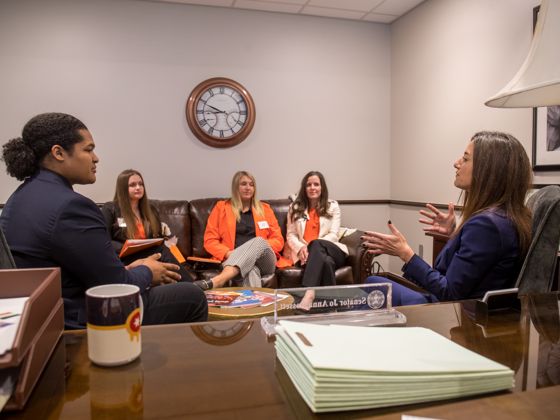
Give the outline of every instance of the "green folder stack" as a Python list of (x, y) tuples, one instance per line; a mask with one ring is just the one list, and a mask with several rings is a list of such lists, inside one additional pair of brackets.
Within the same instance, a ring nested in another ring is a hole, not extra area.
[(371, 408), (406, 404), (446, 399), (511, 389), (514, 383), (514, 372), (507, 367), (471, 351), (428, 329), (422, 328), (391, 327), (370, 328), (335, 325), (321, 325), (288, 321), (280, 321), (275, 345), (278, 358), (297, 389), (313, 412), (324, 412)]

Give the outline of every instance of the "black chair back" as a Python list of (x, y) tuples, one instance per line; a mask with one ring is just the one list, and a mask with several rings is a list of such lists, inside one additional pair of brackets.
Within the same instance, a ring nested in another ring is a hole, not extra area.
[(543, 188), (531, 196), (527, 203), (533, 214), (532, 232), (533, 236), (529, 249), (515, 286), (519, 289), (518, 295), (523, 295), (549, 292), (552, 286), (556, 269), (560, 238), (560, 185), (551, 185)]
[(0, 228), (0, 269), (12, 269), (16, 268), (16, 266), (5, 238), (2, 230)]

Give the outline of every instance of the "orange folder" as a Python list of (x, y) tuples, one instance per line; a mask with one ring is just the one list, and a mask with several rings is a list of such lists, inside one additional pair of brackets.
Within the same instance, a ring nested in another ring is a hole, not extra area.
[(124, 244), (119, 254), (119, 258), (125, 257), (146, 249), (160, 245), (164, 242), (164, 238), (156, 238), (152, 239), (128, 239)]

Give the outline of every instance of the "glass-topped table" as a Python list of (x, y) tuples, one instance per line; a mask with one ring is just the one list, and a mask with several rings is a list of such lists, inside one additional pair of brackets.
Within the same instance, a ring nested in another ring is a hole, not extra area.
[(427, 327), (474, 351), (512, 368), (515, 372), (516, 385), (513, 391), (464, 399), (409, 406), (318, 415), (312, 413), (297, 392), (275, 357), (274, 344), (261, 329), (259, 320), (227, 321), (146, 327), (142, 329), (142, 356), (137, 362), (116, 368), (102, 368), (91, 364), (87, 357), (87, 337), (85, 332), (69, 332), (65, 333), (29, 401), (25, 410), (0, 414), (1, 418), (57, 419), (118, 418), (285, 418), (359, 418), (382, 415), (397, 419), (403, 413), (444, 418), (511, 418), (510, 409), (516, 412), (515, 418), (556, 418), (560, 412), (560, 387), (549, 388), (560, 383), (560, 319), (557, 293), (522, 300), (522, 310), (507, 310), (491, 314), (484, 325), (475, 322), (476, 317), (469, 302), (433, 304), (398, 308), (407, 318), (407, 326)]

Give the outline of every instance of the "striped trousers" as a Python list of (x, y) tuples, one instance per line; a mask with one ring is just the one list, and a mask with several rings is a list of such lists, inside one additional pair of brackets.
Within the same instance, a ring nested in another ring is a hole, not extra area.
[(276, 257), (274, 252), (266, 240), (260, 237), (255, 237), (242, 245), (234, 249), (230, 256), (221, 264), (224, 266), (235, 266), (239, 268), (240, 274), (236, 279), (243, 278), (243, 286), (258, 287), (262, 287), (262, 276), (274, 273), (276, 262)]

